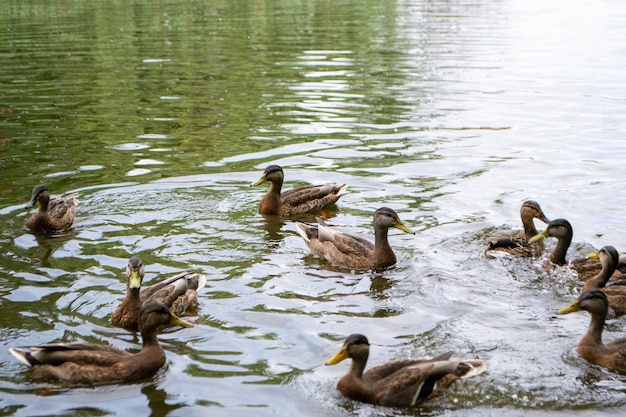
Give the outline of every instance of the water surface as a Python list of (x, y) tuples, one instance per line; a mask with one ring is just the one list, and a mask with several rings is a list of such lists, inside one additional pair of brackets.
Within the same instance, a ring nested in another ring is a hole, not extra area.
[[(608, 244), (623, 248), (624, 169), (621, 156), (625, 153), (624, 10), (620, 2), (554, 4), (534, 1), (288, 1), (54, 2), (6, 0), (0, 3), (0, 86), (0, 228), (0, 369), (0, 415), (152, 415), (323, 416), (422, 415), (451, 416), (618, 415), (626, 412), (626, 379), (585, 363), (574, 350), (589, 321), (584, 313), (557, 318), (554, 312), (577, 296), (581, 284), (567, 267), (546, 273), (540, 259), (484, 258), (484, 236), (520, 227), (519, 208), (525, 199), (538, 200), (549, 218), (569, 218), (575, 232), (569, 259)], [(7, 347), (61, 341), (91, 341), (137, 350), (138, 336), (109, 326), (110, 315), (125, 294), (123, 270), (130, 255), (140, 255), (147, 267), (147, 283), (188, 268), (208, 276), (192, 329), (167, 329), (160, 338), (169, 362), (155, 377), (136, 384), (76, 387), (33, 380), (27, 370), (8, 353)], [(390, 240), (400, 261), (395, 268), (379, 273), (362, 273), (336, 268), (310, 255), (291, 221), (260, 217), (256, 207), (266, 188), (249, 186), (271, 162), (285, 167), (287, 187), (325, 182), (348, 183), (350, 192), (325, 213), (331, 224), (370, 237), (372, 213), (382, 205), (394, 208), (418, 235), (391, 232)], [(458, 357), (480, 357), (489, 363), (486, 373), (453, 386), (446, 395), (415, 409), (393, 410), (351, 402), (340, 397), (334, 387), (349, 365), (322, 366), (349, 333), (366, 333), (372, 343), (371, 363), (456, 350)], [(56, 237), (36, 235), (23, 229), (30, 189), (43, 181), (56, 194), (78, 192), (80, 201), (75, 228)], [(606, 326), (606, 341), (624, 335), (624, 320), (614, 319)]]

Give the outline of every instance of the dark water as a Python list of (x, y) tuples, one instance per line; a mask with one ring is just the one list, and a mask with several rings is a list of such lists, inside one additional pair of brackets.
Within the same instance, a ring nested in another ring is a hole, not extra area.
[[(623, 227), (626, 81), (625, 10), (620, 1), (555, 3), (530, 1), (230, 1), (112, 2), (3, 0), (0, 4), (0, 229), (0, 415), (164, 415), (310, 416), (433, 415), (437, 416), (620, 415), (626, 412), (626, 378), (589, 365), (576, 356), (575, 345), (589, 322), (585, 313), (556, 318), (555, 312), (574, 298), (581, 287), (567, 267), (546, 273), (540, 259), (483, 258), (484, 236), (520, 226), (519, 207), (528, 197), (539, 201), (549, 218), (568, 217), (575, 231), (569, 259), (609, 243), (624, 251)], [(9, 354), (7, 347), (61, 341), (92, 341), (136, 350), (139, 338), (109, 325), (110, 315), (125, 293), (123, 270), (130, 255), (140, 255), (147, 265), (147, 282), (188, 268), (207, 275), (193, 329), (168, 329), (159, 337), (168, 357), (167, 366), (153, 378), (136, 384), (76, 387), (33, 380), (28, 371)], [(376, 207), (391, 206), (418, 234), (390, 233), (399, 261), (396, 268), (380, 273), (356, 273), (333, 267), (310, 255), (291, 222), (264, 218), (255, 211), (265, 188), (248, 187), (271, 162), (285, 167), (287, 186), (326, 182), (349, 183), (349, 193), (327, 214), (332, 224), (371, 237), (371, 216)], [(485, 358), (489, 368), (482, 375), (456, 384), (445, 396), (415, 409), (393, 410), (350, 402), (338, 396), (334, 385), (349, 365), (322, 366), (347, 335), (358, 330), (373, 342), (370, 363), (455, 350), (458, 356)], [(59, 237), (38, 236), (23, 229), (31, 187), (44, 181), (55, 194), (78, 192), (80, 201), (75, 228)], [(624, 320), (612, 319), (606, 328), (606, 341), (625, 335)]]

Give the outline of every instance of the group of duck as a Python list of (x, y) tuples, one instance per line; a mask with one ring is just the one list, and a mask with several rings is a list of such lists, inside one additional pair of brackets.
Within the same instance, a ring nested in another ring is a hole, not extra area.
[[(617, 316), (626, 314), (626, 256), (622, 255), (612, 246), (606, 246), (581, 258), (576, 258), (567, 263), (566, 254), (573, 238), (573, 230), (570, 222), (565, 219), (556, 219), (551, 221), (546, 217), (538, 203), (533, 201), (527, 201), (522, 204), (520, 213), (524, 230), (515, 235), (495, 236), (488, 238), (488, 245), (485, 254), (495, 251), (506, 252), (512, 255), (523, 256), (539, 256), (543, 249), (541, 243), (544, 238), (553, 237), (558, 239), (546, 262), (547, 266), (563, 266), (567, 265), (575, 271), (583, 283), (580, 295), (573, 303), (559, 310), (557, 314), (567, 314), (583, 310), (591, 313), (591, 321), (587, 332), (578, 343), (577, 350), (578, 354), (591, 363), (599, 365), (613, 372), (626, 374), (626, 337), (603, 344), (602, 335), (605, 322), (610, 310)], [(540, 233), (535, 229), (534, 218), (547, 224), (546, 229)]]
[[(9, 349), (19, 360), (32, 367), (35, 376), (85, 384), (136, 381), (153, 375), (165, 362), (165, 354), (157, 339), (159, 328), (164, 325), (192, 326), (178, 317), (197, 305), (198, 293), (207, 282), (204, 276), (186, 271), (143, 289), (144, 266), (140, 258), (132, 256), (126, 269), (127, 295), (111, 317), (112, 325), (141, 333), (143, 344), (141, 351), (134, 354), (106, 345), (82, 343), (52, 344)], [(365, 371), (370, 346), (367, 336), (355, 333), (346, 338), (340, 351), (326, 362), (333, 365), (349, 358), (352, 362), (349, 372), (338, 381), (337, 388), (343, 395), (357, 401), (388, 406), (411, 406), (439, 395), (454, 381), (480, 374), (487, 367), (481, 359), (452, 359), (453, 351), (435, 357), (395, 360)], [(583, 259), (573, 261), (571, 265), (586, 282), (582, 295), (571, 305), (558, 312), (564, 314), (585, 309), (592, 314), (591, 326), (577, 348), (581, 356), (612, 371), (626, 372), (626, 338), (604, 345), (600, 337), (610, 307), (618, 314), (626, 312), (626, 282), (619, 281), (622, 265), (616, 250), (607, 246)], [(407, 233), (413, 233), (392, 208), (380, 207), (373, 215), (374, 241), (333, 229), (319, 216), (316, 224), (295, 223), (295, 228), (313, 254), (337, 266), (358, 270), (383, 270), (396, 264), (396, 257), (388, 241), (389, 228), (396, 228)], [(542, 250), (541, 239), (551, 236), (559, 239), (548, 260), (555, 264), (566, 265), (565, 255), (572, 239), (572, 227), (566, 219), (549, 220), (535, 201), (525, 201), (520, 210), (524, 229), (520, 234), (489, 237), (486, 252), (500, 251), (519, 256), (539, 256)], [(334, 203), (346, 192), (347, 185), (302, 186), (283, 192), (284, 172), (279, 165), (269, 165), (254, 186), (270, 181), (270, 188), (260, 202), (258, 210), (261, 215), (286, 217), (317, 212)], [(75, 196), (59, 197), (51, 201), (48, 189), (44, 184), (34, 187), (28, 208), (38, 204), (38, 208), (24, 224), (27, 228), (44, 233), (66, 229), (72, 226), (78, 202)], [(534, 218), (549, 224), (541, 234), (535, 229)], [(614, 285), (606, 286), (609, 279)]]

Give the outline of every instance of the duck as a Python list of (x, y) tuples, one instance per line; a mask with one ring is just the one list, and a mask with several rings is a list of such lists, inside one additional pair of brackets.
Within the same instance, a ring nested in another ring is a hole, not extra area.
[(602, 339), (602, 333), (608, 311), (609, 302), (606, 294), (602, 291), (598, 289), (592, 289), (582, 293), (572, 304), (559, 310), (557, 314), (561, 315), (583, 310), (588, 311), (591, 315), (591, 320), (587, 332), (578, 343), (577, 347), (577, 351), (580, 356), (590, 362), (605, 368), (612, 372), (626, 374), (626, 337), (614, 340), (604, 345)]
[[(581, 281), (587, 281), (597, 275), (602, 269), (602, 264), (600, 260), (600, 253), (601, 250), (592, 252), (583, 257), (573, 259), (570, 263), (572, 268), (577, 272), (578, 276)], [(618, 260), (615, 269), (611, 277), (609, 277), (610, 281), (626, 280), (626, 254), (618, 254)]]
[(265, 170), (261, 178), (251, 184), (251, 186), (256, 186), (267, 182), (271, 183), (269, 190), (261, 200), (258, 207), (258, 212), (263, 215), (291, 216), (318, 211), (331, 204), (336, 202), (346, 190), (348, 186), (345, 184), (338, 186), (330, 184), (315, 186), (301, 186), (281, 193), (281, 189), (284, 181), (284, 173), (282, 168), (278, 165), (270, 165)]
[[(554, 264), (561, 266), (567, 265), (566, 255), (572, 240), (573, 234), (573, 230), (571, 224), (565, 219), (555, 219), (549, 223), (546, 229), (529, 239), (530, 244), (551, 236), (557, 238), (557, 244), (552, 251), (548, 259)], [(596, 259), (599, 259), (599, 251), (588, 254), (586, 257), (573, 259), (568, 266), (576, 271), (580, 280), (585, 281), (593, 277), (601, 271), (601, 263)], [(620, 270), (616, 270), (613, 274), (613, 280), (625, 279), (624, 275)], [(626, 265), (622, 265), (622, 259), (626, 263), (626, 257), (619, 256), (618, 268), (622, 268), (626, 271)]]
[(157, 333), (160, 326), (168, 324), (186, 327), (193, 325), (172, 314), (165, 305), (158, 303), (149, 303), (142, 307), (139, 319), (139, 326), (143, 343), (142, 349), (137, 353), (133, 354), (112, 346), (92, 343), (49, 344), (19, 348), (9, 348), (10, 352), (20, 361), (32, 368), (33, 376), (37, 378), (45, 378), (79, 384), (88, 384), (137, 381), (151, 376), (159, 370), (164, 364), (166, 359), (164, 351), (157, 340)]
[(129, 260), (125, 272), (127, 279), (127, 292), (125, 298), (111, 316), (111, 322), (114, 326), (133, 331), (138, 331), (139, 312), (144, 304), (156, 302), (166, 305), (175, 316), (181, 316), (189, 309), (197, 306), (198, 292), (206, 285), (206, 278), (200, 274), (188, 272), (182, 272), (151, 286), (141, 290), (141, 286), (145, 273), (144, 264), (138, 256), (132, 256)]
[(486, 368), (485, 361), (478, 359), (450, 360), (453, 352), (445, 353), (434, 358), (422, 358), (395, 360), (370, 369), (364, 373), (369, 355), (370, 345), (367, 337), (361, 334), (352, 334), (346, 338), (340, 351), (327, 361), (325, 365), (334, 365), (348, 358), (352, 360), (351, 366), (347, 374), (338, 381), (337, 388), (344, 396), (357, 401), (377, 405), (393, 407), (401, 407), (412, 406), (435, 397), (444, 392), (448, 386), (459, 379), (465, 379), (482, 373)]
[(542, 249), (542, 245), (536, 244), (529, 244), (527, 241), (538, 233), (534, 223), (534, 219), (538, 219), (548, 225), (549, 220), (545, 215), (540, 206), (536, 201), (530, 200), (524, 201), (520, 209), (520, 215), (524, 230), (515, 234), (492, 236), (487, 238), (488, 247), (485, 251), (485, 255), (492, 251), (505, 252), (512, 255), (528, 257), (538, 255)]
[(551, 236), (557, 238), (557, 243), (556, 245), (550, 254), (548, 260), (554, 264), (561, 266), (566, 265), (566, 254), (573, 237), (573, 230), (569, 221), (561, 218), (550, 221), (544, 231), (537, 234), (529, 239), (529, 243), (534, 243)]
[(78, 201), (74, 196), (60, 197), (60, 196), (50, 202), (50, 194), (47, 185), (42, 184), (34, 186), (31, 198), (25, 208), (28, 209), (38, 204), (38, 209), (25, 221), (25, 227), (31, 230), (45, 232), (56, 231), (60, 231), (71, 227), (74, 222)]
[(612, 278), (619, 262), (619, 255), (617, 250), (612, 246), (605, 246), (598, 251), (600, 262), (602, 266), (597, 275), (587, 281), (583, 286), (582, 292), (593, 289), (600, 289), (607, 297), (609, 305), (616, 315), (623, 315), (626, 311), (626, 285), (619, 283), (610, 286), (606, 286), (607, 282)]
[(414, 234), (412, 230), (402, 221), (393, 209), (386, 207), (381, 207), (374, 212), (373, 223), (375, 234), (374, 243), (362, 237), (336, 231), (327, 225), (321, 218), (317, 218), (317, 225), (309, 225), (299, 222), (295, 222), (296, 230), (304, 240), (306, 244), (313, 254), (324, 259), (337, 266), (361, 270), (380, 270), (394, 265), (397, 261), (395, 254), (388, 241), (388, 229), (394, 227), (407, 233)]

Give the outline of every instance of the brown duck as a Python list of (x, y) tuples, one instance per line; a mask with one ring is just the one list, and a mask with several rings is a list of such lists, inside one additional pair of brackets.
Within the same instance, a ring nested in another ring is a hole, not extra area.
[(296, 228), (313, 254), (324, 259), (337, 266), (363, 270), (380, 270), (396, 264), (396, 257), (388, 241), (388, 231), (392, 226), (407, 233), (414, 233), (399, 217), (393, 209), (382, 206), (374, 214), (373, 224), (375, 233), (375, 243), (361, 237), (335, 231), (331, 228), (319, 217), (317, 225), (307, 225), (296, 221)]
[(523, 203), (520, 209), (520, 215), (524, 229), (516, 234), (506, 235), (491, 236), (487, 238), (488, 247), (485, 251), (486, 256), (491, 251), (505, 252), (517, 256), (538, 256), (543, 247), (538, 243), (531, 244), (527, 241), (538, 233), (534, 223), (534, 219), (538, 219), (547, 224), (549, 220), (545, 215), (537, 202), (529, 200)]
[(51, 201), (49, 191), (47, 185), (36, 185), (32, 191), (32, 197), (26, 207), (27, 209), (39, 204), (38, 208), (25, 223), (26, 227), (32, 230), (39, 231), (59, 231), (71, 227), (75, 217), (76, 208), (78, 204), (78, 199), (71, 197), (58, 197)]
[(157, 339), (158, 328), (163, 325), (168, 324), (191, 327), (192, 325), (171, 314), (167, 307), (158, 303), (150, 303), (143, 307), (140, 315), (139, 322), (143, 344), (141, 351), (135, 354), (110, 346), (90, 343), (56, 344), (50, 344), (17, 349), (13, 347), (9, 349), (12, 354), (23, 363), (32, 367), (34, 376), (38, 378), (48, 378), (82, 384), (89, 384), (111, 382), (127, 382), (139, 380), (151, 376), (164, 365), (166, 359), (165, 354)]
[(364, 373), (369, 354), (369, 343), (367, 338), (360, 334), (354, 334), (347, 337), (341, 350), (327, 361), (326, 365), (334, 365), (348, 358), (353, 359), (349, 372), (338, 381), (337, 388), (344, 396), (357, 401), (378, 405), (399, 407), (412, 406), (432, 398), (444, 392), (446, 388), (458, 379), (464, 379), (479, 374), (485, 370), (485, 362), (479, 359), (457, 360), (450, 360), (453, 351), (431, 359), (427, 358), (395, 360), (373, 368)]
[(558, 314), (567, 314), (582, 310), (588, 311), (591, 315), (591, 321), (587, 332), (582, 338), (578, 344), (577, 349), (578, 354), (588, 361), (606, 368), (610, 371), (626, 374), (626, 337), (615, 340), (605, 344), (602, 341), (602, 333), (608, 311), (608, 299), (604, 292), (596, 289), (592, 289), (581, 294), (579, 298), (572, 304), (558, 311)]
[(259, 185), (269, 181), (271, 184), (269, 190), (261, 200), (259, 204), (258, 213), (265, 215), (271, 215), (288, 216), (317, 211), (338, 200), (348, 187), (346, 184), (339, 186), (331, 184), (316, 186), (301, 186), (281, 193), (281, 189), (284, 181), (284, 173), (281, 167), (277, 165), (270, 165), (265, 170), (261, 178), (251, 184), (251, 186)]
[(145, 271), (144, 265), (139, 257), (134, 256), (129, 259), (125, 274), (127, 278), (127, 294), (121, 304), (112, 314), (111, 321), (114, 326), (121, 327), (129, 330), (136, 331), (138, 327), (139, 312), (144, 304), (156, 302), (166, 305), (174, 315), (181, 316), (189, 309), (197, 306), (197, 293), (205, 286), (206, 278), (196, 273), (184, 272), (173, 276), (154, 285), (140, 290)]
[(612, 278), (619, 262), (619, 255), (616, 249), (612, 246), (605, 246), (598, 251), (601, 268), (597, 275), (587, 281), (583, 287), (583, 291), (594, 289), (600, 289), (607, 297), (609, 305), (616, 315), (621, 315), (626, 313), (626, 285), (621, 285), (618, 283), (606, 287), (607, 282)]
[[(567, 264), (566, 255), (572, 240), (573, 234), (573, 230), (571, 225), (566, 219), (555, 219), (549, 223), (547, 228), (542, 232), (536, 235), (528, 241), (532, 243), (550, 236), (557, 238), (557, 244), (554, 248), (549, 256), (549, 261), (557, 265), (562, 266)], [(585, 281), (593, 277), (599, 273), (602, 268), (601, 263), (594, 258), (599, 258), (599, 253), (593, 253), (584, 258), (577, 258), (571, 261), (569, 266), (577, 272), (581, 280)], [(612, 280), (624, 279), (624, 275), (618, 270), (614, 270)], [(622, 268), (624, 267), (619, 260), (617, 268)]]
[(549, 256), (549, 261), (557, 265), (562, 266), (566, 264), (566, 254), (573, 237), (573, 230), (571, 224), (565, 219), (557, 219), (550, 221), (546, 229), (542, 232), (537, 234), (528, 240), (530, 244), (551, 236), (557, 238), (557, 243)]
[[(573, 259), (570, 263), (571, 267), (576, 271), (580, 280), (587, 281), (599, 274), (602, 269), (602, 264), (600, 260), (600, 251), (595, 251), (593, 252), (586, 255), (588, 256)], [(615, 270), (609, 280), (611, 281), (626, 280), (626, 255), (622, 254), (618, 254), (618, 261)]]

